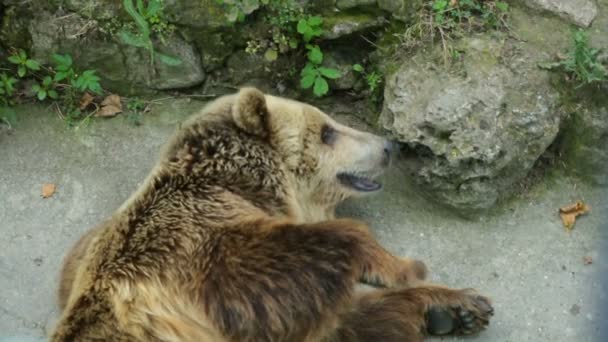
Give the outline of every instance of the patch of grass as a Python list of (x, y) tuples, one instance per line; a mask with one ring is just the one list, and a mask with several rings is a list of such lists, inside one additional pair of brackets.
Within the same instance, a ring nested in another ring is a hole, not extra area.
[(563, 56), (559, 62), (549, 63), (542, 63), (539, 67), (551, 70), (557, 70), (565, 73), (567, 80), (576, 84), (575, 88), (579, 88), (586, 85), (593, 84), (597, 84), (608, 80), (608, 72), (604, 66), (598, 58), (601, 50), (590, 47), (588, 35), (583, 29), (573, 30), (572, 37), (572, 44), (571, 49), (567, 52), (566, 56)]
[(413, 51), (429, 43), (441, 42), (444, 52), (444, 62), (449, 65), (450, 57), (454, 59), (454, 53), (451, 42), (468, 34), (489, 30), (499, 30), (508, 28), (507, 19), (509, 6), (506, 2), (493, 0), (433, 0), (427, 2), (419, 11), (416, 22), (403, 33), (398, 35), (401, 47), (408, 51)]
[(127, 120), (131, 125), (140, 127), (143, 113), (146, 111), (147, 106), (146, 102), (138, 98), (133, 98), (128, 101), (126, 106), (129, 111), (127, 115)]
[(382, 94), (384, 78), (381, 72), (374, 68), (370, 68), (370, 70), (366, 70), (361, 64), (353, 64), (353, 70), (363, 76), (366, 82), (367, 88), (370, 95), (370, 100), (372, 104), (377, 105), (381, 102), (382, 98)]

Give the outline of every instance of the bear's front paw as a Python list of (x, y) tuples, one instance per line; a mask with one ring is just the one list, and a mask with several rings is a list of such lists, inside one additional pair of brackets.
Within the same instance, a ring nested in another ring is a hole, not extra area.
[(427, 330), (430, 334), (435, 335), (455, 334), (456, 335), (468, 335), (477, 333), (485, 329), (489, 323), (489, 318), (494, 315), (494, 310), (488, 298), (469, 291), (461, 291), (461, 298), (459, 303), (446, 306), (433, 306), (427, 312), (426, 316)]

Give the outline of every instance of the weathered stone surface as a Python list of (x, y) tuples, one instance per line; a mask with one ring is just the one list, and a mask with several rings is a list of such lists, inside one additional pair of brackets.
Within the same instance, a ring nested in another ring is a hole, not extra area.
[(172, 22), (180, 25), (199, 28), (210, 28), (214, 29), (231, 26), (227, 18), (225, 10), (214, 0), (165, 0), (165, 8), (164, 12), (168, 19)]
[(407, 19), (420, 7), (423, 2), (422, 0), (378, 0), (377, 2), (379, 7), (384, 10), (392, 14), (392, 16), (398, 19), (405, 20)]
[(432, 57), (427, 54), (416, 56), (400, 65), (396, 71), (388, 75), (385, 91), (385, 103), (380, 119), (381, 123), (392, 135), (415, 151), (408, 168), (415, 182), (424, 187), (425, 193), (442, 203), (461, 210), (488, 209), (502, 197), (509, 194), (513, 184), (524, 177), (538, 158), (554, 140), (559, 130), (560, 116), (558, 109), (558, 95), (549, 84), (547, 74), (536, 67), (530, 45), (520, 46), (516, 49), (509, 43), (486, 35), (463, 41), (459, 48), (466, 53), (459, 73), (449, 73), (428, 62)]
[(154, 89), (164, 90), (171, 89), (188, 88), (202, 83), (205, 78), (201, 63), (201, 58), (199, 54), (192, 45), (174, 34), (166, 43), (166, 45), (158, 44), (158, 51), (176, 58), (182, 62), (176, 66), (171, 66), (161, 62), (159, 59), (155, 59), (156, 75), (149, 81), (149, 86)]
[(597, 16), (598, 10), (596, 3), (592, 0), (521, 0), (529, 7), (546, 11), (553, 13), (579, 26), (588, 27)]
[(354, 33), (364, 31), (373, 28), (377, 28), (387, 23), (386, 17), (380, 16), (376, 16), (365, 14), (360, 14), (356, 15), (339, 13), (331, 17), (325, 18), (323, 38), (328, 39), (334, 39), (350, 35)]
[(336, 7), (339, 9), (343, 10), (344, 9), (348, 9), (357, 7), (368, 6), (376, 5), (376, 0), (338, 0), (336, 3)]
[(604, 85), (594, 89), (581, 90), (580, 93), (566, 99), (566, 106), (571, 114), (562, 126), (561, 138), (559, 142), (559, 148), (568, 170), (572, 171), (583, 179), (598, 185), (608, 186), (608, 100), (605, 96), (608, 92), (608, 86)]
[(93, 18), (97, 20), (107, 20), (119, 17), (120, 16), (126, 16), (126, 12), (122, 8), (122, 1), (112, 0), (65, 0), (64, 4), (67, 9), (87, 18)]
[(365, 51), (361, 49), (355, 49), (343, 46), (341, 47), (337, 47), (325, 53), (324, 58), (324, 66), (332, 68), (337, 70), (341, 73), (342, 77), (334, 80), (329, 80), (330, 88), (337, 90), (347, 90), (353, 88), (357, 80), (357, 76), (353, 70), (353, 65), (362, 61), (365, 57)]

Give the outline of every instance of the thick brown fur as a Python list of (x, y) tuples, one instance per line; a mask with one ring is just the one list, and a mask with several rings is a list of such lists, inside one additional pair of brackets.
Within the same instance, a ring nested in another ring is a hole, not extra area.
[[(267, 95), (254, 88), (244, 88), (239, 93), (218, 99), (183, 125), (165, 146), (158, 163), (142, 186), (107, 220), (81, 238), (66, 257), (60, 280), (59, 301), (63, 314), (51, 337), (52, 341), (419, 341), (426, 334), (428, 308), (440, 308), (456, 320), (465, 312), (466, 329), (454, 329), (453, 333), (471, 333), (483, 329), (491, 312), (488, 300), (469, 291), (456, 290), (425, 283), (426, 269), (422, 262), (393, 256), (379, 245), (362, 222), (334, 218), (334, 209), (343, 199), (361, 194), (361, 189), (340, 181), (338, 173), (374, 179), (387, 165), (387, 143), (381, 138), (340, 125), (313, 106)], [(363, 293), (356, 290), (361, 283), (374, 285), (373, 290)], [(333, 134), (330, 140), (323, 137), (329, 126)]]

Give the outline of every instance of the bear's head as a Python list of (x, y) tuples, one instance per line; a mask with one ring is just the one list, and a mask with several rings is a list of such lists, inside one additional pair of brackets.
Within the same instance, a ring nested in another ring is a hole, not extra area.
[(380, 189), (381, 185), (375, 179), (389, 166), (392, 144), (383, 138), (342, 125), (317, 108), (307, 104), (279, 97), (264, 94), (255, 88), (242, 88), (237, 95), (232, 110), (233, 120), (240, 129), (264, 139), (278, 152), (286, 166), (300, 201), (311, 202), (331, 208), (346, 198), (374, 192)]

